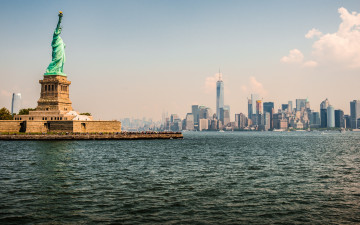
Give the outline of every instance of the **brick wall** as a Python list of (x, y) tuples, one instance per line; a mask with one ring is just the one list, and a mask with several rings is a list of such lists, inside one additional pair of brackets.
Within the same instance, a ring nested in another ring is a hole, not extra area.
[(44, 133), (48, 132), (47, 125), (45, 125), (46, 123), (46, 121), (25, 121), (26, 125), (26, 133)]
[(47, 121), (47, 122), (49, 125), (49, 132), (73, 132), (73, 121)]
[(1, 120), (0, 123), (0, 132), (19, 132), (21, 127), (21, 123), (24, 121), (7, 120)]
[(73, 121), (74, 123), (73, 132), (121, 132), (121, 122), (117, 121)]

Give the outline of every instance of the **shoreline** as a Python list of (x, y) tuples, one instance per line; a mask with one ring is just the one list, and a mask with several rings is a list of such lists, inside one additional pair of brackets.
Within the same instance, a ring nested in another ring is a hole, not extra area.
[(0, 140), (10, 141), (23, 140), (83, 140), (140, 140), (163, 139), (183, 139), (183, 134), (180, 132), (119, 132), (117, 133), (43, 133), (39, 134), (39, 133), (34, 134), (24, 133), (18, 133), (0, 134)]

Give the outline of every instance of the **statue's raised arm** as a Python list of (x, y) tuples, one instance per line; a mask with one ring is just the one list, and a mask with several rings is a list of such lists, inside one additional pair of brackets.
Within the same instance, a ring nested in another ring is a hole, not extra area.
[(59, 17), (56, 29), (54, 33), (54, 36), (56, 33), (58, 36), (61, 32), (61, 28), (62, 30), (61, 26), (60, 26), (63, 15), (61, 11), (60, 10), (58, 17), (59, 15)]
[(65, 45), (63, 41), (60, 36), (62, 28), (60, 25), (61, 25), (61, 21), (63, 16), (63, 14), (60, 10), (58, 17), (59, 15), (58, 23), (53, 35), (53, 38), (51, 46), (52, 46), (52, 60), (47, 69), (45, 74), (43, 75), (58, 75), (67, 76), (65, 75), (67, 74), (63, 73), (63, 68), (65, 61)]

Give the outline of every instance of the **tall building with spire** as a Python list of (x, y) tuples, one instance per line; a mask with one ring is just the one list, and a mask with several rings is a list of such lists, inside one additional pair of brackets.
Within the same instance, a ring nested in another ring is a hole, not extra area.
[(218, 121), (220, 118), (220, 109), (224, 107), (224, 84), (222, 80), (222, 77), (219, 69), (219, 79), (216, 84), (216, 113)]
[(21, 107), (21, 93), (13, 93), (12, 98), (11, 113), (12, 115), (17, 114), (18, 114)]

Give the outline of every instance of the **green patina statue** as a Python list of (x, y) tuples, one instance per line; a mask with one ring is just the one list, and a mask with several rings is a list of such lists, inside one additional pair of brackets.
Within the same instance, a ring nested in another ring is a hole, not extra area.
[(55, 30), (53, 35), (52, 46), (52, 60), (48, 67), (47, 68), (46, 73), (43, 75), (58, 75), (67, 76), (65, 75), (67, 74), (63, 73), (63, 68), (65, 61), (65, 45), (61, 37), (60, 36), (62, 28), (60, 26), (63, 15), (64, 14), (60, 11), (58, 17), (59, 15), (59, 19)]

